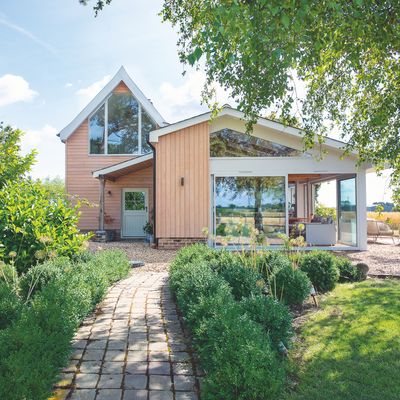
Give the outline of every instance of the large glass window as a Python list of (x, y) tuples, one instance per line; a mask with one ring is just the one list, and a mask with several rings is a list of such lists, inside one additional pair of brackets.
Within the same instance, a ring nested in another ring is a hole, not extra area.
[(353, 246), (357, 246), (357, 214), (356, 191), (356, 178), (350, 178), (348, 179), (338, 180), (338, 238), (339, 242)]
[(278, 157), (299, 156), (303, 153), (298, 150), (276, 143), (264, 139), (238, 132), (226, 128), (210, 134), (210, 157)]
[(156, 125), (134, 97), (129, 93), (113, 93), (105, 102), (89, 119), (90, 154), (145, 154), (151, 152), (151, 149), (147, 142), (148, 136), (151, 131), (156, 129)]
[(138, 153), (139, 149), (138, 126), (138, 112), (139, 107), (138, 103), (134, 97), (127, 93), (118, 93), (111, 96), (108, 101), (108, 154), (131, 154)]
[(89, 121), (90, 143), (90, 154), (100, 154), (104, 153), (105, 135), (105, 107), (103, 104), (92, 116)]
[(151, 152), (151, 149), (147, 141), (148, 141), (149, 135), (152, 130), (156, 129), (156, 125), (155, 124), (151, 119), (149, 115), (142, 108), (141, 117), (141, 134), (142, 152), (145, 153)]
[(217, 244), (227, 242), (231, 244), (249, 244), (253, 233), (258, 231), (258, 235), (264, 235), (268, 244), (277, 244), (282, 243), (277, 234), (285, 233), (286, 227), (285, 199), (285, 177), (215, 177), (215, 214), (216, 218), (215, 233)]

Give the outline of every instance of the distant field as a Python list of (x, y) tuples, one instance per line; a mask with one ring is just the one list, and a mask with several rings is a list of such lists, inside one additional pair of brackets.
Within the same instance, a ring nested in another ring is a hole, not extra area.
[(386, 222), (393, 228), (398, 229), (400, 225), (400, 212), (382, 212), (380, 215), (376, 212), (368, 212), (367, 214), (368, 218), (370, 218)]

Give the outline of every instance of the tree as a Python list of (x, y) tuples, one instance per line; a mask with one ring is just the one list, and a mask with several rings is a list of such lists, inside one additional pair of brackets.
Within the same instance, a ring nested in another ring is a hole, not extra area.
[[(284, 198), (285, 187), (281, 177), (225, 177), (219, 186), (217, 186), (217, 194), (222, 191), (225, 191), (232, 194), (230, 200), (233, 200), (242, 194), (245, 194), (254, 201), (254, 226), (260, 233), (264, 232), (263, 209), (266, 206), (263, 203), (263, 194), (268, 194), (275, 200)], [(283, 209), (285, 205), (281, 205)]]
[[(304, 142), (307, 148), (314, 146), (315, 142), (323, 142), (325, 135), (334, 127), (339, 129), (343, 138), (348, 142), (345, 153), (355, 150), (358, 154), (360, 163), (371, 162), (381, 171), (385, 166), (394, 169), (391, 177), (396, 200), (400, 201), (400, 109), (400, 5), (399, 1), (351, 0), (165, 0), (161, 13), (163, 20), (168, 21), (177, 28), (180, 60), (184, 63), (204, 68), (207, 78), (204, 97), (215, 110), (210, 86), (214, 81), (230, 91), (248, 120), (247, 129), (251, 129), (261, 111), (270, 108), (275, 108), (288, 117), (294, 114), (300, 118), (305, 134)], [(305, 83), (305, 93), (302, 99), (298, 92), (297, 85), (299, 80)], [(101, 0), (95, 3), (97, 12), (112, 0)]]
[(32, 151), (25, 156), (21, 155), (21, 149), (20, 142), (24, 133), (20, 129), (15, 129), (8, 125), (4, 126), (3, 123), (0, 123), (0, 188), (2, 188), (7, 180), (14, 181), (22, 177), (28, 172), (29, 172), (31, 167), (35, 162), (36, 151)]
[(47, 177), (41, 181), (43, 186), (53, 199), (54, 198), (59, 198), (66, 197), (66, 192), (64, 179), (58, 176), (54, 177)]

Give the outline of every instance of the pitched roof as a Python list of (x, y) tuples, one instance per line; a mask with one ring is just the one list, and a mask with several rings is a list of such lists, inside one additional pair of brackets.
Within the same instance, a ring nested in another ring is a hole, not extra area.
[(136, 166), (139, 168), (149, 166), (153, 158), (153, 153), (148, 154), (144, 155), (127, 160), (92, 172), (92, 177), (98, 178), (101, 176), (109, 176), (113, 177), (125, 172), (129, 172)]
[[(150, 142), (158, 142), (159, 137), (193, 125), (208, 121), (211, 119), (211, 112), (207, 112), (175, 123), (172, 123), (150, 132)], [(259, 117), (256, 124), (299, 138), (303, 138), (304, 134), (301, 129), (286, 125), (282, 123), (265, 118)], [(228, 105), (224, 105), (216, 118), (224, 116), (229, 116), (236, 119), (245, 120), (245, 113), (233, 108)], [(344, 149), (345, 142), (328, 137), (325, 141), (325, 145), (337, 149)]]
[(65, 128), (60, 131), (58, 135), (64, 143), (68, 138), (105, 100), (110, 93), (122, 82), (129, 88), (133, 95), (157, 124), (161, 127), (167, 125), (164, 119), (156, 109), (151, 102), (143, 93), (130, 77), (122, 65), (121, 67), (112, 79), (105, 86), (89, 103)]

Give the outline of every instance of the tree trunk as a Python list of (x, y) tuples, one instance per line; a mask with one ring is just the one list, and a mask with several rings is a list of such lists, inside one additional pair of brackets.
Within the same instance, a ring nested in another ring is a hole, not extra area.
[(263, 222), (262, 207), (262, 189), (260, 184), (257, 184), (255, 190), (255, 208), (254, 221), (255, 227), (260, 233), (265, 231), (264, 230)]

